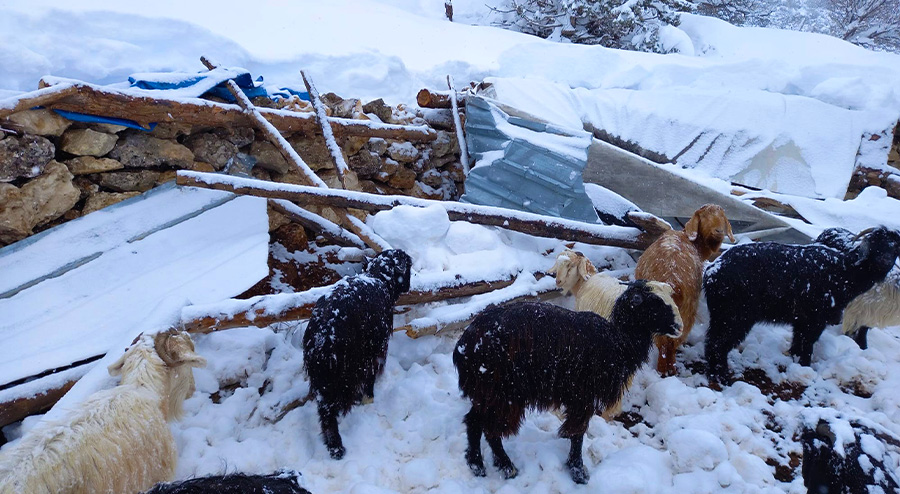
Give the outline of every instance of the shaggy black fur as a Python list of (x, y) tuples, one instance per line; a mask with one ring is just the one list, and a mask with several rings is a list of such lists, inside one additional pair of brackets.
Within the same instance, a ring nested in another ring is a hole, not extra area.
[(250, 475), (237, 473), (220, 476), (213, 476), (191, 479), (183, 481), (158, 484), (144, 494), (310, 494), (310, 492), (299, 485), (296, 473), (288, 472), (265, 475)]
[[(849, 444), (843, 444), (843, 454), (835, 448), (835, 436), (828, 424), (822, 420), (815, 429), (805, 427), (800, 440), (803, 451), (802, 474), (807, 491), (811, 494), (850, 494), (875, 492), (894, 493), (900, 492), (900, 482), (889, 457), (885, 454), (889, 446), (879, 439), (879, 434), (867, 427), (853, 423), (854, 441)], [(865, 448), (862, 441), (866, 441)]]
[(843, 228), (835, 227), (826, 229), (814, 240), (814, 242), (820, 244), (839, 250), (848, 250), (853, 247), (856, 239), (854, 234), (850, 231)]
[(333, 459), (341, 459), (345, 451), (338, 428), (337, 418), (348, 413), (353, 405), (364, 399), (371, 400), (374, 396), (374, 382), (382, 372), (393, 327), (393, 305), (401, 294), (409, 290), (412, 260), (402, 250), (386, 250), (371, 261), (364, 274), (348, 278), (338, 283), (332, 292), (317, 301), (303, 339), (304, 365), (310, 380), (310, 389), (318, 397), (318, 412), (324, 441)]
[(706, 340), (707, 374), (711, 381), (721, 382), (727, 375), (727, 354), (745, 338), (755, 323), (761, 322), (793, 324), (793, 341), (790, 351), (802, 365), (810, 365), (813, 346), (827, 325), (840, 321), (843, 310), (851, 300), (884, 279), (900, 252), (900, 233), (881, 227), (865, 235), (859, 244), (844, 250), (814, 244), (803, 246), (778, 244), (770, 242), (740, 245), (725, 252), (705, 272), (704, 285), (710, 317)]
[(503, 449), (501, 438), (517, 434), (527, 408), (542, 410), (565, 407), (566, 418), (559, 430), (560, 437), (570, 438), (572, 444), (567, 463), (574, 482), (586, 483), (589, 477), (582, 460), (583, 435), (593, 414), (617, 402), (629, 379), (648, 358), (654, 334), (677, 336), (681, 333), (672, 308), (651, 291), (644, 281), (635, 281), (617, 300), (609, 321), (592, 312), (576, 312), (545, 303), (519, 303), (487, 309), (477, 316), (458, 341), (452, 358), (459, 375), (459, 387), (473, 404), (465, 419), (468, 442), (466, 461), (476, 476), (485, 476), (480, 440), (483, 433), (494, 455), (494, 464), (506, 478), (515, 477), (517, 470)]

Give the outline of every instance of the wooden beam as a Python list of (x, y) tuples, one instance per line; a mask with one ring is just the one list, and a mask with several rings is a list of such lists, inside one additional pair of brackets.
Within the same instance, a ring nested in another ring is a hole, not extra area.
[[(221, 304), (185, 309), (182, 327), (190, 333), (207, 333), (222, 330), (248, 326), (263, 327), (276, 323), (308, 319), (317, 300), (331, 291), (334, 285), (328, 285), (293, 294), (266, 295), (244, 300), (230, 300)], [(514, 282), (514, 277), (494, 280), (483, 280), (465, 283), (452, 282), (427, 290), (414, 290), (401, 295), (395, 306), (413, 305), (476, 295), (486, 293), (509, 286)], [(546, 275), (539, 273), (535, 277), (539, 279)]]
[[(469, 324), (478, 313), (498, 305), (503, 305), (525, 301), (546, 301), (561, 296), (561, 290), (555, 287), (541, 290), (534, 294), (515, 296), (496, 301), (476, 310), (465, 316), (457, 318), (454, 320), (433, 322), (426, 325), (417, 325), (414, 320), (409, 324), (395, 328), (394, 332), (404, 331), (411, 338), (417, 338), (422, 336), (431, 335), (441, 332), (448, 332), (463, 328)], [(428, 318), (429, 322), (433, 319)]]
[[(236, 105), (220, 103), (198, 98), (167, 99), (164, 94), (148, 96), (149, 90), (113, 90), (85, 83), (79, 83), (61, 88), (54, 86), (25, 95), (9, 108), (0, 109), (0, 118), (36, 106), (132, 120), (146, 127), (151, 123), (177, 122), (187, 124), (223, 127), (252, 125), (251, 118)], [(437, 133), (428, 127), (385, 124), (370, 121), (330, 118), (329, 123), (337, 137), (358, 136), (429, 142), (437, 139)], [(281, 132), (286, 134), (298, 132), (313, 136), (319, 130), (313, 114), (265, 108), (259, 108), (259, 113)]]
[(386, 210), (401, 205), (424, 207), (437, 204), (446, 209), (450, 220), (463, 221), (502, 228), (538, 236), (585, 243), (643, 250), (659, 236), (660, 231), (644, 232), (636, 228), (599, 225), (488, 206), (482, 206), (446, 201), (438, 201), (402, 196), (384, 196), (354, 191), (338, 191), (330, 189), (318, 189), (286, 184), (272, 184), (263, 181), (190, 171), (178, 171), (176, 181), (177, 185), (201, 187), (269, 198), (284, 199), (299, 203), (362, 209), (371, 212)]
[(0, 107), (0, 118), (4, 118), (12, 114), (30, 109), (37, 106), (44, 106), (77, 93), (80, 89), (74, 85), (62, 85), (54, 87), (48, 87), (44, 88), (18, 96), (16, 100), (8, 106)]
[(0, 428), (23, 419), (31, 415), (45, 412), (48, 410), (68, 392), (78, 379), (73, 379), (67, 381), (61, 385), (41, 392), (29, 397), (23, 397), (4, 403), (0, 403)]
[(268, 200), (273, 209), (289, 218), (289, 219), (318, 234), (337, 245), (349, 247), (366, 248), (365, 244), (359, 237), (336, 224), (316, 214), (302, 208), (288, 201), (282, 200)]

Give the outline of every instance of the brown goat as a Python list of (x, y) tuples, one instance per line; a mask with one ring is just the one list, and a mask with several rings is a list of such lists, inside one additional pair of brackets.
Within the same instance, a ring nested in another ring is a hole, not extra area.
[(705, 204), (694, 213), (682, 231), (668, 231), (647, 248), (639, 259), (635, 271), (635, 278), (664, 282), (672, 286), (674, 292), (672, 297), (679, 309), (683, 322), (683, 333), (679, 339), (657, 338), (656, 343), (659, 353), (657, 369), (662, 376), (675, 375), (675, 351), (686, 339), (694, 323), (698, 309), (704, 262), (717, 253), (726, 234), (731, 241), (735, 242), (731, 226), (722, 208), (714, 204)]

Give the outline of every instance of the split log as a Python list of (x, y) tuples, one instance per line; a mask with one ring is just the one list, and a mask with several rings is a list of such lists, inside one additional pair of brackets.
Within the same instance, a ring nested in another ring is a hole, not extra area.
[[(115, 90), (85, 83), (60, 84), (5, 100), (10, 102), (0, 108), (0, 118), (37, 106), (89, 114), (128, 119), (148, 128), (150, 123), (176, 122), (187, 124), (218, 127), (245, 126), (252, 125), (251, 118), (236, 105), (220, 103), (198, 98), (167, 99), (160, 91), (128, 89)], [(340, 138), (356, 136), (428, 142), (437, 139), (437, 132), (425, 126), (395, 125), (369, 121), (335, 118), (330, 118), (329, 122), (335, 135)], [(265, 108), (259, 108), (259, 113), (282, 133), (302, 133), (313, 136), (319, 130), (313, 114)]]
[(349, 168), (343, 157), (343, 153), (341, 149), (337, 144), (333, 134), (325, 108), (320, 98), (317, 90), (311, 79), (301, 69), (301, 75), (310, 97), (310, 101), (315, 110), (316, 119), (321, 129), (328, 149), (329, 149), (336, 172), (343, 189), (347, 188), (344, 177), (345, 173), (349, 172)]
[(368, 194), (363, 192), (322, 189), (286, 184), (276, 184), (258, 180), (191, 171), (178, 171), (176, 181), (178, 185), (208, 188), (269, 198), (285, 199), (299, 203), (361, 209), (372, 212), (390, 209), (399, 205), (425, 207), (437, 204), (446, 209), (451, 220), (468, 222), (491, 226), (495, 226), (536, 236), (601, 245), (643, 250), (659, 236), (660, 231), (644, 232), (636, 228), (600, 225), (488, 206), (483, 206), (447, 201), (438, 201), (402, 196)]
[[(442, 109), (450, 109), (452, 106), (450, 91), (434, 91), (427, 89), (421, 89), (417, 94), (417, 105), (423, 108)], [(459, 100), (460, 102), (464, 102), (465, 96), (460, 95)]]
[(460, 162), (462, 165), (464, 174), (468, 176), (469, 170), (469, 161), (466, 142), (464, 134), (463, 124), (460, 119), (457, 97), (457, 93), (453, 85), (452, 77), (448, 74), (447, 79), (448, 87), (450, 91), (450, 95), (452, 114), (454, 121), (455, 132), (456, 134), (460, 150)]

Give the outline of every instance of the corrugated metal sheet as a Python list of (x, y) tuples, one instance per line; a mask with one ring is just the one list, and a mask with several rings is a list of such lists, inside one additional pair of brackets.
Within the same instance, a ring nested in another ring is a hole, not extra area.
[[(509, 125), (522, 129), (522, 134), (548, 132), (547, 125), (509, 115), (479, 96), (470, 96), (467, 100), (466, 132), (468, 149), (477, 163), (466, 179), (466, 193), (460, 200), (470, 203), (495, 206), (589, 222), (599, 222), (598, 217), (583, 187), (582, 173), (587, 161), (587, 149), (591, 140), (577, 137), (569, 138), (577, 144), (584, 141), (584, 159), (558, 152), (541, 145), (541, 139), (528, 140), (501, 130)], [(567, 137), (557, 135), (561, 140)]]

